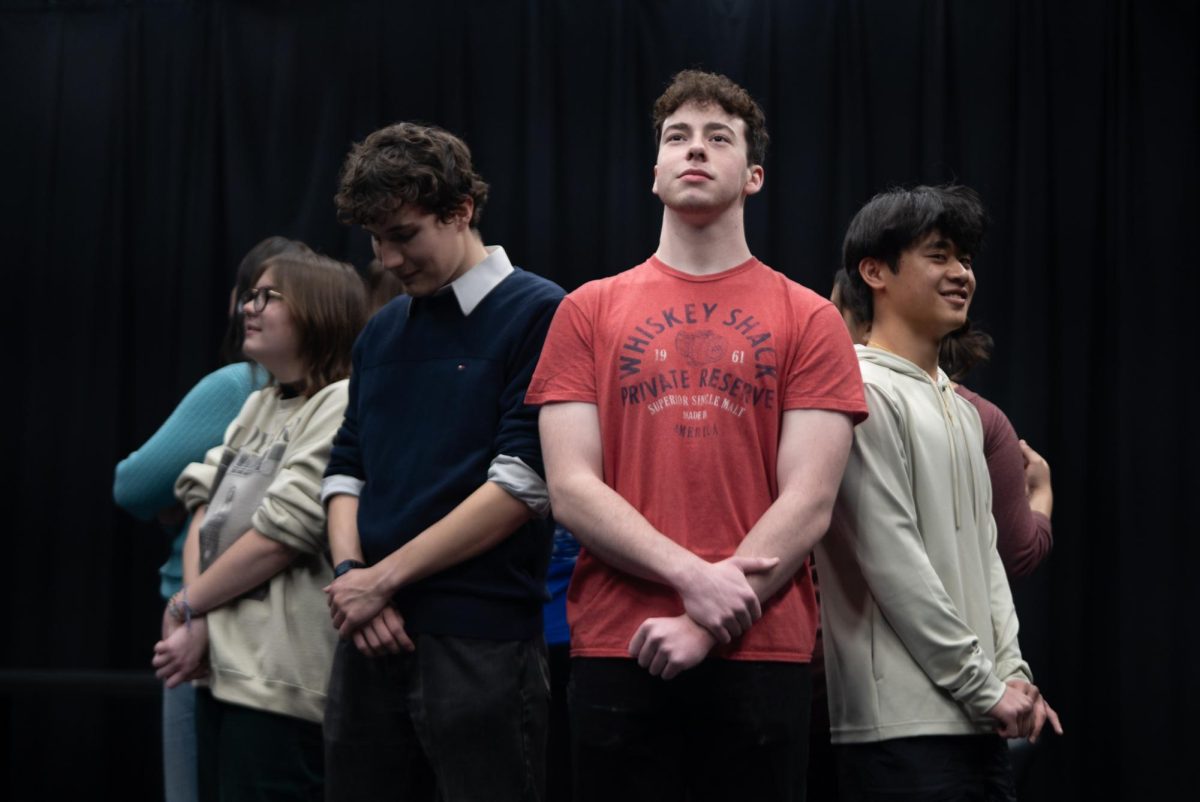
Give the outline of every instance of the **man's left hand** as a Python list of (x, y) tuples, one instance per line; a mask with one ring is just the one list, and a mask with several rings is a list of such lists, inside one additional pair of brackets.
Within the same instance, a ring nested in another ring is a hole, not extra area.
[(716, 643), (715, 639), (706, 629), (695, 623), (688, 615), (684, 614), (670, 618), (651, 618), (644, 621), (635, 634), (629, 646), (629, 652), (638, 662), (641, 667), (648, 669), (652, 675), (670, 679), (703, 661)]
[(379, 589), (374, 568), (363, 568), (349, 571), (324, 588), (327, 595), (333, 624), (342, 638), (348, 638), (379, 613), (388, 603), (390, 596)]

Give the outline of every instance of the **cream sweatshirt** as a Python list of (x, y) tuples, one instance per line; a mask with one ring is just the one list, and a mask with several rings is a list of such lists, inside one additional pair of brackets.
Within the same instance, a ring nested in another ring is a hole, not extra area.
[(227, 430), (223, 444), (209, 451), (203, 463), (192, 463), (177, 479), (176, 495), (191, 512), (202, 503), (210, 504), (200, 533), (202, 571), (251, 527), (299, 552), (295, 560), (266, 584), (208, 613), (212, 694), (223, 701), (318, 722), (323, 720), (326, 688), (336, 637), (322, 588), (334, 579), (329, 559), (325, 512), (319, 500), (322, 476), (347, 403), (348, 380), (327, 386), (310, 398), (282, 398), (274, 386), (252, 394)]
[(857, 346), (870, 416), (858, 427), (829, 532), (816, 549), (821, 581), (821, 607), (832, 739), (836, 743), (868, 742), (908, 736), (970, 734), (993, 732), (995, 722), (986, 714), (1003, 695), (1005, 679), (1032, 679), (1017, 642), (1018, 623), (1004, 569), (996, 549), (996, 531), (991, 512), (991, 487), (983, 452), (980, 419), (973, 406), (954, 392), (948, 378), (939, 370), (936, 382), (909, 360), (876, 348)]

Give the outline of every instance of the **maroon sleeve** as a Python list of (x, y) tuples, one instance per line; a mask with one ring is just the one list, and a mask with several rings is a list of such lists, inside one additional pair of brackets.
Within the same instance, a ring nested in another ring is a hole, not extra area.
[(1049, 552), (1052, 545), (1052, 534), (1049, 518), (1030, 509), (1026, 489), (1024, 463), (1016, 432), (1009, 420), (998, 407), (977, 394), (959, 388), (960, 394), (974, 405), (979, 412), (984, 433), (985, 454), (993, 491), (993, 514), (997, 529), (997, 545), (1000, 557), (1010, 579), (1029, 575)]

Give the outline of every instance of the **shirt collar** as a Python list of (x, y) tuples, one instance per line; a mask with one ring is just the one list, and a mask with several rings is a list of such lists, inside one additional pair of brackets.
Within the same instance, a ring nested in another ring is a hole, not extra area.
[(439, 294), (449, 291), (453, 292), (464, 316), (469, 316), (492, 290), (515, 269), (501, 246), (487, 246), (488, 256), (450, 284), (438, 291)]

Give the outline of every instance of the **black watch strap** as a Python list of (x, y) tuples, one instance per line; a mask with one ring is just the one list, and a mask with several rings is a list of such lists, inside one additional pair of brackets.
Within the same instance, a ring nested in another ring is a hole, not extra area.
[(351, 570), (366, 568), (366, 564), (361, 561), (352, 559), (347, 559), (339, 563), (334, 569), (334, 575), (335, 579), (339, 578)]

